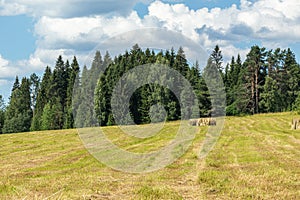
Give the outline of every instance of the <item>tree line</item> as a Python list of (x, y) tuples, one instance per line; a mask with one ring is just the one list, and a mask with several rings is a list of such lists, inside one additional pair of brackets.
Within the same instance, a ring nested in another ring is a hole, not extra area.
[[(253, 46), (243, 62), (240, 55), (233, 56), (230, 62), (224, 68), (222, 52), (217, 44), (212, 52), (205, 68), (201, 71), (198, 62), (191, 65), (187, 61), (184, 50), (180, 47), (176, 52), (174, 49), (158, 52), (148, 49), (142, 50), (138, 45), (134, 45), (131, 50), (112, 59), (107, 51), (103, 58), (99, 51), (96, 52), (90, 68), (84, 66), (81, 73), (76, 57), (74, 57), (71, 63), (59, 56), (53, 70), (47, 66), (41, 78), (33, 73), (29, 78), (23, 77), (20, 82), (16, 76), (7, 107), (0, 94), (0, 133), (9, 133), (44, 130), (65, 129), (77, 127), (115, 125), (115, 120), (111, 108), (113, 90), (121, 77), (135, 67), (149, 63), (166, 65), (180, 73), (184, 78), (188, 80), (194, 91), (196, 98), (199, 103), (197, 109), (192, 107), (186, 110), (190, 116), (210, 116), (212, 112), (212, 99), (204, 77), (209, 71), (212, 66), (216, 67), (222, 77), (226, 93), (226, 115), (239, 115), (300, 110), (300, 66), (296, 61), (295, 54), (289, 49), (282, 49), (268, 50), (263, 47)], [(131, 95), (129, 103), (130, 115), (134, 123), (140, 124), (151, 123), (151, 115), (157, 115), (156, 119), (164, 115), (164, 110), (168, 121), (181, 119), (182, 115), (180, 102), (188, 102), (190, 99), (181, 81), (168, 76), (165, 81), (170, 82), (180, 89), (180, 93), (176, 95), (173, 91), (158, 84), (147, 84), (140, 87)], [(154, 104), (160, 104), (164, 109), (153, 109)]]

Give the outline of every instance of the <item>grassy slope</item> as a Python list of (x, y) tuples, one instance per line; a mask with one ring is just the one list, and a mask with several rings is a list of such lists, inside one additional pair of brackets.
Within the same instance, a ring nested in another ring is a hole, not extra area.
[[(300, 199), (300, 130), (292, 131), (289, 124), (293, 116), (289, 113), (260, 115), (245, 117), (228, 117), (223, 132), (214, 149), (205, 160), (198, 160), (196, 155), (205, 133), (205, 128), (201, 129), (189, 151), (180, 159), (171, 165), (157, 172), (145, 174), (128, 174), (112, 170), (95, 160), (84, 148), (75, 130), (53, 131), (4, 135), (0, 135), (0, 199), (150, 199), (283, 199)], [(152, 150), (164, 145), (171, 137), (165, 134), (175, 132), (178, 122), (168, 123), (165, 131), (153, 138), (138, 141), (122, 136), (118, 136), (119, 130), (115, 127), (106, 128), (115, 143), (134, 151)], [(130, 144), (134, 146), (126, 146)]]

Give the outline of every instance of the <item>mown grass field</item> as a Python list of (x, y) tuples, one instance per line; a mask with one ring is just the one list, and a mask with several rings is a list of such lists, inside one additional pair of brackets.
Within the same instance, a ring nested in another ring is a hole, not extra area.
[[(227, 117), (222, 134), (214, 148), (204, 160), (197, 159), (197, 153), (205, 136), (206, 128), (200, 128), (195, 140), (187, 153), (174, 163), (161, 170), (145, 174), (130, 174), (113, 170), (100, 163), (89, 154), (81, 142), (76, 130), (51, 131), (15, 134), (0, 135), (0, 199), (300, 199), (300, 130), (290, 130), (290, 122), (294, 115), (290, 113), (284, 113), (239, 117)], [(166, 125), (162, 132), (152, 138), (135, 140), (126, 139), (117, 127), (109, 127), (105, 128), (114, 143), (129, 150), (140, 152), (157, 149), (166, 144), (172, 137), (178, 126), (178, 122), (171, 122)]]

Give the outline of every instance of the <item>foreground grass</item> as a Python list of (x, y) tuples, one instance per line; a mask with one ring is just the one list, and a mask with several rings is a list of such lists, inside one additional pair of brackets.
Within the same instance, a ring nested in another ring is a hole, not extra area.
[[(86, 151), (79, 138), (76, 130), (51, 131), (4, 135), (0, 135), (0, 199), (300, 199), (300, 130), (290, 130), (290, 121), (294, 116), (289, 113), (240, 117), (228, 117), (221, 136), (215, 147), (204, 160), (198, 160), (197, 153), (206, 133), (206, 128), (201, 128), (188, 152), (173, 164), (159, 171), (145, 174), (131, 174), (115, 171), (98, 162)], [(167, 123), (164, 130), (158, 135), (148, 139), (136, 139), (124, 136), (117, 127), (109, 127), (105, 128), (109, 138), (123, 148), (136, 152), (145, 152), (160, 148), (173, 138), (178, 126), (178, 122)]]

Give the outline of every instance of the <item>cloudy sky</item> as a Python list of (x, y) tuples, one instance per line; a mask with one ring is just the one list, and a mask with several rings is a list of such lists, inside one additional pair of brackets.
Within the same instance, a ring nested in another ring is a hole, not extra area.
[[(9, 96), (12, 84), (16, 75), (21, 76), (27, 76), (34, 72), (41, 76), (47, 64), (53, 68), (57, 55), (63, 55), (64, 59), (71, 59), (75, 54), (79, 60), (80, 65), (89, 64), (87, 60), (96, 49), (111, 50), (113, 54), (130, 48), (136, 42), (142, 43), (142, 46), (152, 45), (153, 48), (170, 48), (170, 44), (176, 48), (183, 40), (201, 46), (204, 51), (209, 54), (215, 45), (219, 44), (223, 53), (225, 62), (233, 55), (241, 54), (243, 59), (250, 48), (254, 44), (262, 45), (270, 49), (279, 47), (284, 48), (290, 47), (296, 54), (299, 62), (300, 38), (300, 0), (294, 0), (152, 0), (45, 0), (0, 0), (0, 92), (5, 98)], [(188, 53), (193, 54), (192, 49), (186, 49)], [(121, 42), (125, 37), (126, 44)]]

